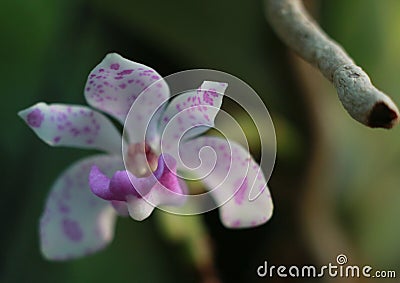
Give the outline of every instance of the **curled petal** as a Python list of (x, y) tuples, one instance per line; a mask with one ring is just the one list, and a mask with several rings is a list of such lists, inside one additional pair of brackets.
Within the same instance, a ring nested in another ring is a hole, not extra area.
[(115, 157), (103, 155), (99, 155), (93, 157), (84, 159), (74, 164), (63, 173), (57, 180), (53, 186), (47, 200), (44, 212), (40, 221), (40, 233), (41, 249), (44, 256), (49, 259), (54, 260), (66, 260), (84, 256), (95, 252), (105, 247), (113, 239), (116, 214), (109, 202), (99, 199), (92, 194), (89, 187), (87, 179), (90, 169), (95, 164), (106, 172), (110, 172), (120, 169), (124, 165), (119, 157)]
[(90, 172), (89, 177), (89, 181), (90, 187), (93, 193), (97, 196), (105, 200), (116, 201), (126, 201), (127, 195), (133, 195), (139, 197), (143, 194), (147, 193), (154, 185), (158, 180), (152, 175), (147, 177), (139, 178), (136, 177), (127, 170), (115, 172), (111, 179), (106, 176), (97, 166), (93, 166)]
[(145, 177), (137, 177), (127, 170), (115, 172), (111, 178), (107, 177), (97, 166), (93, 166), (89, 175), (89, 184), (93, 193), (104, 200), (117, 201), (127, 201), (127, 196), (132, 195), (140, 198), (148, 193), (152, 187), (156, 184), (157, 180), (162, 175), (165, 168), (164, 159), (160, 156), (157, 169), (153, 174)]
[[(92, 192), (99, 197), (107, 200), (127, 203), (127, 208), (131, 217), (136, 220), (142, 220), (148, 217), (156, 206), (163, 205), (180, 205), (184, 200), (184, 194), (176, 174), (176, 162), (170, 155), (160, 155), (158, 162), (158, 167), (154, 173), (146, 177), (139, 178), (135, 176), (128, 171), (117, 171), (110, 179), (105, 175), (94, 165), (91, 171), (89, 178), (89, 182)], [(121, 203), (116, 203), (119, 207)]]
[(41, 102), (17, 113), (37, 135), (44, 141), (50, 145), (55, 146), (69, 146), (82, 148), (97, 149), (104, 150), (116, 154), (121, 152), (121, 135), (110, 121), (102, 114), (83, 106), (77, 106), (58, 104), (47, 105), (46, 103)]
[(179, 206), (183, 204), (186, 198), (185, 193), (186, 188), (182, 181), (176, 175), (176, 161), (170, 155), (163, 155), (164, 162), (164, 168), (161, 176), (159, 176), (158, 181), (148, 193), (142, 197), (132, 196), (128, 197), (127, 201), (129, 213), (132, 218), (139, 221), (143, 220), (151, 214), (155, 207), (163, 205), (168, 205)]
[[(221, 220), (226, 227), (233, 228), (241, 228), (258, 226), (270, 219), (273, 209), (273, 204), (264, 175), (259, 166), (245, 149), (240, 145), (230, 141), (215, 137), (200, 137), (183, 143), (180, 153), (182, 160), (180, 167), (181, 171), (186, 169), (185, 164), (195, 168), (191, 173), (202, 177), (202, 181), (208, 188), (219, 207), (220, 216)], [(201, 166), (198, 166), (199, 161), (196, 154), (203, 147), (211, 148), (216, 155), (208, 154), (201, 155)]]
[[(143, 141), (143, 137), (136, 132), (136, 128), (142, 129), (146, 129), (148, 122), (150, 121), (151, 115), (163, 102), (169, 98), (169, 89), (167, 84), (156, 71), (146, 66), (126, 59), (115, 53), (107, 55), (100, 64), (93, 69), (89, 75), (85, 89), (85, 96), (88, 104), (113, 116), (124, 124), (130, 108), (143, 91), (144, 94), (139, 103), (140, 105), (132, 117), (135, 121), (130, 128), (129, 135), (131, 143)], [(134, 138), (140, 136), (139, 141)]]
[(204, 81), (202, 85), (196, 90), (190, 91), (179, 95), (173, 99), (160, 119), (162, 134), (162, 142), (167, 150), (173, 145), (185, 134), (184, 138), (187, 139), (193, 137), (202, 133), (214, 126), (214, 120), (220, 109), (224, 93), (228, 85), (225, 83), (209, 81)]
[(163, 167), (162, 174), (157, 177), (158, 181), (151, 190), (144, 198), (149, 202), (156, 206), (163, 205), (180, 205), (185, 201), (186, 186), (182, 180), (177, 177), (176, 172), (176, 160), (171, 156), (167, 154), (159, 156), (162, 157), (164, 165)]

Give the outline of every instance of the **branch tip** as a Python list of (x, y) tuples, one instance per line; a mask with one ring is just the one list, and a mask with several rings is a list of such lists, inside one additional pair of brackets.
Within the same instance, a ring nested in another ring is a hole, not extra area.
[(394, 110), (389, 107), (386, 103), (382, 102), (377, 102), (373, 107), (368, 117), (368, 126), (372, 127), (373, 128), (381, 128), (390, 129), (396, 125), (399, 121), (399, 114), (397, 109)]
[(320, 70), (327, 79), (332, 82), (336, 89), (340, 100), (346, 110), (352, 118), (367, 126), (375, 128), (379, 127), (389, 129), (395, 126), (399, 120), (399, 112), (396, 106), (390, 98), (374, 86), (366, 73), (358, 66), (354, 64), (354, 62), (341, 46), (335, 42), (319, 27), (305, 9), (301, 0), (265, 0), (267, 11), (267, 18), (278, 36), (292, 49), (302, 58)]

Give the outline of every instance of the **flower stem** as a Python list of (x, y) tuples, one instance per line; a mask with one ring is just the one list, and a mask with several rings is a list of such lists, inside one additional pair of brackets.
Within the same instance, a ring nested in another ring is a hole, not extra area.
[(373, 86), (367, 74), (358, 66), (354, 62), (341, 46), (335, 42), (318, 26), (305, 9), (301, 0), (265, 0), (267, 17), (274, 30), (283, 41), (300, 56), (305, 60), (319, 69), (326, 78), (333, 83), (336, 89), (340, 100), (347, 112), (356, 120), (365, 125), (373, 128), (377, 127), (390, 129), (399, 122), (399, 110), (390, 98), (385, 94)]
[(164, 212), (158, 211), (157, 218), (159, 226), (164, 237), (165, 237), (172, 242), (181, 243), (186, 249), (187, 253), (189, 256), (189, 260), (194, 266), (201, 277), (200, 282), (205, 283), (219, 283), (221, 282), (218, 276), (214, 261), (214, 252), (212, 244), (212, 240), (203, 222), (203, 218), (198, 216), (192, 216), (176, 215)]

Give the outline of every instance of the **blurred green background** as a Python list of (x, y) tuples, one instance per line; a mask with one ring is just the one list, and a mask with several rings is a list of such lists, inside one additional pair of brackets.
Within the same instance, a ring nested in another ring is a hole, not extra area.
[[(370, 265), (377, 269), (395, 270), (400, 277), (400, 189), (400, 147), (400, 127), (390, 131), (366, 128), (351, 119), (340, 105), (334, 90), (327, 81), (283, 46), (265, 21), (263, 1), (203, 1), (63, 0), (16, 0), (0, 2), (1, 65), (0, 74), (2, 90), (1, 137), (2, 180), (1, 197), (2, 232), (0, 238), (0, 282), (260, 282), (295, 282), (287, 278), (257, 278), (256, 268), (266, 260), (270, 263), (291, 265), (335, 263), (337, 254), (346, 254), (351, 264)], [(160, 222), (165, 220), (161, 212), (143, 222), (120, 218), (113, 243), (105, 250), (87, 258), (69, 262), (57, 263), (45, 261), (40, 255), (37, 224), (50, 186), (61, 171), (74, 161), (93, 152), (64, 148), (51, 148), (39, 140), (16, 115), (18, 111), (39, 101), (84, 104), (83, 87), (88, 73), (106, 54), (114, 51), (125, 57), (152, 67), (164, 76), (186, 69), (209, 68), (224, 71), (241, 78), (256, 90), (268, 107), (276, 127), (278, 150), (276, 166), (269, 185), (276, 205), (274, 215), (268, 223), (256, 229), (235, 231), (225, 229), (219, 221), (217, 211), (210, 212), (195, 220), (204, 225), (197, 238), (182, 240), (194, 224), (171, 221), (181, 235), (166, 233)], [(400, 84), (398, 79), (400, 68), (400, 2), (396, 0), (306, 1), (310, 9), (326, 31), (346, 48), (353, 57), (370, 75), (375, 85), (391, 95), (396, 104), (400, 105)], [(195, 257), (211, 246), (212, 257), (199, 264)], [(297, 279), (296, 282), (309, 282), (311, 279)], [(335, 281), (324, 278), (312, 282)], [(383, 279), (378, 282), (398, 282)], [(347, 282), (365, 282), (360, 279)], [(346, 282), (338, 277), (336, 282)]]

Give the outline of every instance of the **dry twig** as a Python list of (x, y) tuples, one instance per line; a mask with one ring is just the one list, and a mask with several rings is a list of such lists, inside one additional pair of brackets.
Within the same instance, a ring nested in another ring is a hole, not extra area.
[(304, 59), (319, 69), (324, 76), (333, 83), (338, 93), (339, 98), (347, 112), (356, 120), (370, 127), (391, 128), (398, 123), (400, 114), (396, 106), (389, 97), (372, 85), (369, 77), (360, 67), (356, 65), (342, 47), (329, 38), (313, 20), (306, 11), (301, 0), (266, 0), (267, 16), (270, 23), (281, 39), (291, 48)]

